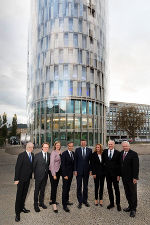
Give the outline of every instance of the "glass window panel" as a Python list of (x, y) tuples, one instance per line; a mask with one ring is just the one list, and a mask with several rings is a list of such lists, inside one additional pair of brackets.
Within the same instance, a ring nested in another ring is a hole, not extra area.
[(76, 113), (80, 114), (81, 112), (81, 101), (75, 101), (75, 113)]
[(59, 100), (54, 100), (54, 113), (59, 113)]
[(60, 141), (62, 146), (66, 146), (66, 133), (65, 132), (61, 132), (60, 135)]
[(59, 79), (58, 66), (54, 66), (54, 79), (57, 80)]
[(68, 33), (64, 33), (64, 45), (67, 46), (68, 46)]
[(82, 129), (87, 129), (87, 118), (82, 117)]
[(78, 49), (78, 60), (79, 64), (82, 64), (82, 50)]
[(49, 114), (53, 113), (53, 101), (51, 100), (47, 100), (46, 104), (47, 102), (47, 106), (46, 110), (47, 114)]
[(63, 63), (63, 49), (60, 49), (59, 52), (59, 63)]
[(45, 104), (45, 102), (43, 100), (41, 103), (41, 114), (44, 114)]
[(92, 129), (93, 127), (93, 122), (92, 118), (89, 118), (88, 125), (89, 125), (89, 129)]
[(51, 129), (51, 124), (52, 126), (51, 121), (51, 117), (48, 116), (46, 122), (46, 128), (47, 130)]
[(90, 68), (90, 73), (91, 77), (90, 75), (91, 79), (91, 82), (94, 83), (94, 69), (92, 68)]
[(73, 19), (71, 18), (69, 18), (69, 31), (73, 31)]
[(74, 135), (74, 145), (76, 146), (80, 146), (81, 134), (80, 132), (75, 132)]
[(89, 146), (93, 146), (93, 133), (89, 133)]
[(44, 125), (45, 121), (44, 117), (42, 115), (41, 122), (41, 129), (44, 129)]
[(87, 48), (87, 40), (85, 35), (82, 35), (82, 48), (85, 49)]
[(78, 34), (76, 33), (74, 33), (73, 37), (74, 47), (78, 47)]
[(59, 27), (62, 32), (64, 27), (64, 22), (63, 18), (59, 18)]
[(86, 55), (86, 64), (89, 65), (89, 52), (87, 50)]
[(79, 66), (75, 65), (73, 67), (73, 78), (76, 79), (77, 79), (78, 75), (78, 67)]
[(66, 117), (60, 117), (60, 123), (59, 121), (60, 125), (60, 129), (66, 129)]
[(67, 103), (67, 111), (65, 112), (70, 113), (74, 113), (74, 100), (69, 100), (65, 103)]
[(87, 112), (87, 110), (86, 101), (82, 101), (82, 114), (86, 114)]
[(69, 90), (68, 94), (72, 96), (73, 94), (73, 81), (68, 81), (68, 92)]
[(95, 145), (98, 144), (98, 133), (95, 133)]
[(59, 17), (62, 17), (63, 15), (63, 10), (62, 3), (59, 3)]
[(46, 142), (48, 142), (51, 146), (51, 133), (46, 133)]
[(88, 83), (90, 82), (86, 83), (86, 91), (87, 97), (90, 97), (90, 83)]
[(44, 134), (41, 134), (41, 144), (45, 143), (44, 142)]
[(66, 111), (66, 101), (64, 100), (60, 100), (60, 113), (65, 113)]
[(79, 32), (82, 32), (82, 19), (79, 19), (78, 26)]
[(63, 85), (63, 81), (59, 80), (58, 87), (59, 96), (63, 96), (64, 90)]
[(54, 96), (54, 82), (52, 80), (50, 83), (50, 96)]
[(86, 81), (87, 75), (87, 71), (85, 66), (83, 66), (82, 69), (82, 80)]
[(59, 133), (57, 132), (53, 132), (53, 146), (56, 140), (57, 142), (59, 139)]
[(69, 64), (65, 64), (63, 68), (63, 72), (64, 78), (69, 78), (68, 65)]
[(50, 79), (50, 67), (46, 67), (46, 81)]
[(93, 106), (92, 108), (93, 103), (91, 102), (89, 102), (89, 114), (92, 115), (93, 113)]
[(67, 141), (71, 141), (74, 142), (74, 133), (72, 132), (68, 132), (67, 135)]
[(58, 130), (59, 128), (59, 117), (57, 116), (58, 117), (53, 117), (53, 129)]
[(76, 117), (75, 120), (75, 129), (81, 129), (81, 118), (80, 117)]
[(74, 118), (72, 117), (67, 117), (67, 129), (74, 129)]
[(78, 82), (77, 87), (77, 96), (82, 96), (82, 83), (80, 82)]
[(76, 3), (74, 3), (74, 8), (73, 15), (74, 17), (78, 17), (78, 4)]

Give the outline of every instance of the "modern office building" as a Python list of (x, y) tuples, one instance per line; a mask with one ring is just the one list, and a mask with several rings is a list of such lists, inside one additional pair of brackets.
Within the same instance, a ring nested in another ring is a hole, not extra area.
[(106, 115), (106, 83), (107, 79), (106, 72), (106, 0), (32, 0), (30, 29), (29, 34), (28, 68), (27, 93), (28, 132), (29, 132), (33, 141), (40, 146), (43, 141), (48, 141), (52, 146), (55, 140), (60, 140), (62, 145), (66, 145), (67, 141), (72, 140), (78, 146), (82, 138), (86, 139), (90, 147), (98, 143), (104, 143), (106, 138), (105, 113)]
[(150, 141), (150, 105), (143, 104), (129, 103), (123, 102), (119, 102), (111, 101), (110, 104), (109, 108), (107, 110), (107, 139), (127, 139), (129, 138), (126, 132), (121, 130), (116, 130), (115, 123), (116, 116), (120, 108), (129, 106), (133, 106), (137, 108), (139, 111), (140, 112), (144, 112), (146, 116), (146, 121), (143, 127), (138, 131), (136, 140), (139, 141)]

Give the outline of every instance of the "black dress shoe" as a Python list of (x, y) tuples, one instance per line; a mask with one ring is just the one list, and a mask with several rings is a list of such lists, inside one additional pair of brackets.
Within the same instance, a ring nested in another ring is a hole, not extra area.
[(103, 207), (103, 204), (100, 204), (101, 207)]
[(38, 205), (44, 209), (47, 209), (47, 206), (43, 203), (42, 203)]
[(131, 210), (130, 207), (126, 207), (128, 208), (124, 208), (123, 211), (128, 212), (132, 211)]
[(70, 212), (69, 208), (67, 207), (63, 207), (64, 211), (66, 212)]
[(95, 206), (98, 206), (98, 203), (95, 203)]
[(35, 212), (40, 212), (40, 208), (37, 206), (38, 207), (34, 207)]
[(117, 210), (120, 211), (121, 211), (121, 206), (119, 205), (117, 205)]
[(110, 209), (114, 207), (114, 204), (109, 204), (107, 207), (107, 209)]
[(16, 215), (15, 220), (17, 222), (21, 221), (20, 220), (20, 215)]
[(29, 210), (24, 207), (21, 211), (21, 212), (28, 213), (31, 211)]
[(56, 212), (54, 213), (58, 213), (58, 210), (57, 209), (52, 211)]
[(79, 203), (77, 207), (79, 208), (77, 209), (81, 209), (82, 207), (82, 203)]
[(131, 217), (135, 217), (136, 213), (136, 211), (132, 210), (131, 209), (130, 216)]
[(69, 206), (73, 205), (73, 203), (68, 201), (67, 204), (67, 205), (71, 205)]
[(86, 202), (83, 204), (87, 207), (90, 207), (90, 204), (87, 202)]

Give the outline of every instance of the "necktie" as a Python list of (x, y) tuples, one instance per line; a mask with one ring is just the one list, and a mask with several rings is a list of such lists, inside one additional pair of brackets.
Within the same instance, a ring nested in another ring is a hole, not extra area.
[(123, 157), (123, 162), (126, 156), (126, 152), (124, 152)]
[(112, 151), (110, 149), (109, 160), (113, 159), (112, 158)]
[(83, 148), (82, 153), (83, 159), (84, 159), (86, 155), (85, 152), (85, 148)]
[(46, 163), (46, 153), (44, 153), (44, 159)]
[(30, 152), (29, 154), (29, 159), (31, 163), (32, 161), (32, 157)]
[(73, 157), (73, 153), (71, 152), (70, 151), (70, 155), (73, 160), (74, 158)]

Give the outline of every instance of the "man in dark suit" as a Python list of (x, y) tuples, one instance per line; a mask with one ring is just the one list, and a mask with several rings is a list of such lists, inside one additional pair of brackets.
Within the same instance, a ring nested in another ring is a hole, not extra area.
[(72, 151), (74, 146), (73, 142), (69, 142), (67, 146), (68, 146), (68, 150), (64, 151), (62, 154), (61, 160), (62, 174), (63, 181), (62, 194), (62, 200), (63, 208), (65, 212), (70, 212), (69, 207), (68, 209), (67, 205), (73, 205), (73, 203), (69, 202), (69, 193), (72, 180), (73, 176), (74, 166), (74, 152)]
[(130, 144), (126, 141), (125, 140), (122, 144), (123, 151), (121, 151), (120, 159), (121, 163), (121, 174), (125, 192), (125, 193), (129, 206), (123, 210), (126, 212), (130, 212), (130, 217), (135, 217), (136, 213), (137, 203), (137, 182), (139, 174), (139, 161), (138, 154), (132, 150), (130, 148)]
[(104, 164), (104, 168), (106, 176), (107, 187), (109, 196), (110, 203), (107, 207), (107, 209), (110, 209), (114, 207), (114, 196), (113, 192), (112, 185), (113, 184), (115, 190), (116, 200), (117, 210), (120, 211), (121, 211), (120, 200), (119, 180), (119, 176), (120, 160), (120, 153), (119, 151), (114, 149), (115, 144), (114, 141), (110, 140), (108, 143), (108, 149), (105, 149), (102, 154), (102, 160)]
[(44, 199), (45, 189), (47, 182), (48, 174), (49, 170), (50, 158), (50, 154), (48, 153), (49, 147), (49, 143), (43, 143), (42, 146), (42, 151), (36, 154), (33, 166), (35, 182), (34, 199), (34, 208), (36, 212), (40, 212), (40, 210), (39, 206), (43, 208), (44, 209), (48, 208), (47, 207), (44, 203)]
[[(88, 202), (87, 203), (88, 195), (88, 186), (89, 174), (91, 174), (91, 161), (92, 151), (91, 149), (86, 147), (86, 140), (81, 140), (81, 147), (77, 148), (75, 152), (75, 175), (77, 179), (77, 197), (79, 204), (78, 203), (78, 208), (81, 209), (82, 207), (82, 203), (85, 204), (86, 207), (88, 207), (90, 206)], [(82, 181), (83, 183), (83, 193), (82, 190)]]
[(15, 168), (15, 175), (14, 182), (17, 186), (17, 190), (15, 206), (15, 210), (16, 216), (15, 221), (18, 222), (20, 221), (20, 213), (22, 212), (27, 213), (31, 211), (25, 208), (25, 201), (27, 194), (30, 182), (30, 180), (32, 177), (33, 168), (34, 154), (32, 153), (34, 145), (32, 144), (34, 143), (28, 142), (26, 146), (26, 151), (23, 152), (19, 154), (17, 160)]

